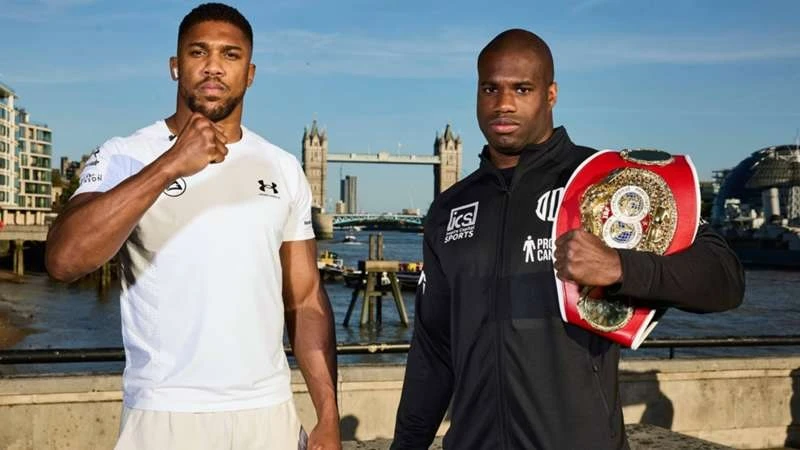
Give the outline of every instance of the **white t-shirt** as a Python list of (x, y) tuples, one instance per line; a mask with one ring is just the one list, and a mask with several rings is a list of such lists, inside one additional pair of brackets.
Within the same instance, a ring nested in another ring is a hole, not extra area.
[[(121, 301), (122, 332), (127, 364), (123, 375), (124, 404), (131, 408), (183, 412), (221, 411), (268, 407), (291, 399), (290, 374), (282, 343), (284, 325), (281, 266), (278, 249), (284, 241), (312, 239), (310, 187), (296, 158), (243, 127), (241, 141), (228, 145), (229, 153), (224, 163), (210, 165), (192, 177), (180, 178), (161, 194), (132, 232), (120, 252), (122, 286)], [(75, 194), (108, 191), (149, 164), (173, 145), (167, 125), (162, 120), (125, 138), (112, 138), (91, 155), (80, 177), (81, 184)]]

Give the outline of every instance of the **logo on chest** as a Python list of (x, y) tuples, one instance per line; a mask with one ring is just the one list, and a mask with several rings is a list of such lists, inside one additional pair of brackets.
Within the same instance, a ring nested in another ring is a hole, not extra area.
[(562, 187), (547, 192), (540, 196), (537, 201), (536, 210), (536, 214), (539, 219), (543, 221), (552, 222), (555, 220), (562, 196), (564, 192), (564, 188)]
[(272, 197), (276, 198), (280, 198), (279, 194), (278, 185), (274, 182), (266, 182), (260, 179), (258, 182), (260, 194), (259, 195)]
[(475, 202), (466, 205), (460, 206), (451, 210), (444, 240), (445, 243), (467, 238), (471, 238), (474, 236), (477, 218), (479, 202)]
[(525, 263), (532, 263), (548, 261), (552, 261), (553, 257), (554, 244), (552, 238), (537, 238), (535, 239), (529, 234), (523, 244), (522, 248)]

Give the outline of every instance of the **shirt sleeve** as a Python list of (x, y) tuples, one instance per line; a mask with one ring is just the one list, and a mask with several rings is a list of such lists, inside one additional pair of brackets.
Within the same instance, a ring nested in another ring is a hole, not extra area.
[(72, 197), (89, 192), (106, 192), (142, 169), (142, 163), (121, 152), (122, 145), (119, 138), (113, 138), (97, 148), (92, 152), (86, 162), (79, 178), (79, 185)]
[(291, 203), (289, 216), (284, 229), (283, 242), (312, 239), (315, 237), (312, 224), (311, 211), (311, 189), (303, 171), (296, 159), (292, 158), (292, 164), (290, 169), (292, 172), (292, 176), (286, 178), (295, 180), (294, 190)]
[(632, 250), (618, 250), (622, 265), (623, 281), (612, 294), (634, 297), (639, 303), (652, 307), (675, 307), (694, 312), (713, 312), (729, 310), (741, 304), (744, 294), (745, 283), (744, 272), (738, 258), (722, 237), (716, 233), (707, 225), (701, 225), (693, 244), (683, 251), (667, 256)]
[(414, 331), (408, 356), (400, 403), (398, 409), (392, 450), (428, 449), (432, 442), (444, 416), (452, 396), (454, 379), (451, 359), (450, 340), (450, 291), (439, 261), (429, 241), (429, 237), (426, 232), (423, 248), (423, 271), (417, 290)]

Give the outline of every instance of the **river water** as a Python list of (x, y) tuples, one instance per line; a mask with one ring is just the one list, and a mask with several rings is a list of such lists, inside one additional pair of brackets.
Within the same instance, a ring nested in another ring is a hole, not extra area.
[[(112, 288), (101, 294), (93, 284), (67, 285), (50, 281), (45, 274), (28, 274), (25, 283), (19, 284), (0, 281), (0, 313), (12, 314), (30, 333), (10, 348), (19, 349), (74, 348), (88, 347), (121, 347), (118, 288)], [(717, 314), (691, 314), (672, 309), (664, 316), (652, 334), (652, 338), (683, 337), (781, 335), (797, 334), (800, 329), (800, 271), (748, 270), (745, 303), (735, 310)], [(330, 282), (325, 284), (335, 312), (337, 341), (341, 343), (400, 342), (410, 340), (411, 329), (401, 325), (393, 303), (389, 299), (383, 302), (383, 324), (363, 327), (359, 325), (360, 301), (347, 328), (342, 323), (353, 292), (341, 282)], [(421, 235), (416, 233), (384, 232), (384, 258), (405, 261), (421, 261)], [(800, 347), (791, 347), (773, 347), (694, 349), (678, 349), (677, 357), (800, 355)], [(342, 243), (343, 232), (337, 231), (333, 240), (319, 242), (320, 251), (331, 250), (343, 258), (347, 266), (356, 267), (358, 260), (367, 258), (369, 231), (357, 232), (358, 243)], [(122, 363), (98, 364), (73, 364), (0, 366), (0, 374), (19, 373), (93, 371), (121, 371)], [(373, 355), (369, 356), (340, 356), (340, 363), (385, 362), (403, 362), (406, 355)], [(662, 357), (667, 355), (667, 350), (642, 349), (635, 351), (624, 350), (622, 358)], [(413, 292), (403, 291), (410, 319), (413, 324)]]

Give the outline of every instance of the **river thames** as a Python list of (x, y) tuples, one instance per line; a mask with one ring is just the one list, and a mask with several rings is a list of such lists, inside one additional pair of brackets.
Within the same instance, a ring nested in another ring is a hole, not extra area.
[[(101, 294), (92, 283), (68, 285), (51, 281), (45, 274), (27, 274), (25, 283), (0, 282), (0, 314), (22, 330), (10, 349), (121, 347), (118, 288), (113, 287)], [(742, 306), (732, 311), (712, 314), (693, 314), (670, 309), (652, 333), (652, 338), (728, 336), (790, 335), (800, 330), (800, 271), (746, 270), (746, 298)], [(412, 329), (401, 325), (390, 295), (384, 299), (382, 324), (361, 327), (359, 323), (360, 301), (347, 328), (342, 323), (353, 292), (340, 281), (325, 283), (335, 313), (337, 342), (342, 343), (403, 342), (410, 340)], [(421, 261), (421, 235), (416, 233), (392, 232), (384, 232), (384, 258), (403, 261)], [(800, 355), (800, 348), (796, 347), (773, 347), (690, 349), (677, 349), (676, 357)], [(333, 240), (318, 242), (320, 250), (331, 250), (343, 258), (346, 266), (353, 267), (367, 256), (369, 231), (356, 232), (356, 243), (341, 243), (344, 233), (338, 230)], [(21, 373), (91, 371), (113, 372), (122, 370), (122, 363), (72, 364), (0, 366), (0, 373)], [(372, 355), (368, 356), (340, 356), (340, 364), (357, 363), (403, 362), (406, 355)], [(641, 349), (636, 351), (624, 350), (622, 358), (665, 357), (667, 350)], [(412, 324), (414, 292), (402, 291)]]

